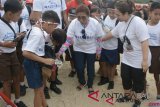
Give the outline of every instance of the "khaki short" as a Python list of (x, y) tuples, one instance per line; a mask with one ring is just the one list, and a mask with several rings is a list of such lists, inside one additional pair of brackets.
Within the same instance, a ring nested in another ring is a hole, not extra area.
[(2, 53), (0, 56), (0, 79), (1, 81), (12, 80), (13, 77), (15, 77), (19, 76), (20, 66), (17, 56), (16, 52), (11, 52), (13, 53)]

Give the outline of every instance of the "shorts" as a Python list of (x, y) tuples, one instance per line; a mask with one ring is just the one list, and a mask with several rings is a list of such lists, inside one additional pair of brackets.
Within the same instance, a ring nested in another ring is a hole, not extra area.
[(123, 63), (121, 65), (121, 75), (123, 87), (126, 91), (127, 90), (131, 89), (137, 93), (142, 93), (140, 92), (144, 91), (145, 79), (145, 72), (144, 74), (143, 69), (134, 68), (130, 66)]
[(102, 49), (101, 54), (100, 62), (106, 62), (110, 64), (118, 64), (119, 63), (118, 58), (118, 50), (117, 49), (113, 50), (110, 50)]
[(151, 62), (151, 66), (149, 68), (149, 72), (151, 73), (160, 74), (160, 59), (159, 61), (160, 55), (160, 46), (153, 46), (155, 47), (151, 46), (150, 49), (152, 56)]
[(42, 67), (41, 66), (38, 62), (28, 59), (25, 58), (24, 61), (23, 65), (24, 63), (24, 69), (26, 76), (28, 84), (30, 88), (35, 89), (42, 87), (43, 85), (42, 71)]
[(12, 80), (13, 76), (14, 77), (20, 76), (18, 75), (20, 71), (20, 66), (17, 56), (16, 52), (11, 52), (13, 53), (2, 53), (0, 56), (0, 80), (3, 81)]

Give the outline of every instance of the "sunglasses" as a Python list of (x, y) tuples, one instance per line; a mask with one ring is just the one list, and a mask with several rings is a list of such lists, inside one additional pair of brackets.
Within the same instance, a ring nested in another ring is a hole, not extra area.
[(77, 16), (78, 20), (82, 20), (80, 19), (85, 20), (87, 19), (87, 16)]
[(49, 25), (59, 25), (59, 23), (57, 23), (46, 21), (38, 20), (42, 23), (47, 23)]
[(86, 39), (86, 34), (85, 29), (82, 29), (81, 34), (82, 32), (82, 38), (85, 39)]

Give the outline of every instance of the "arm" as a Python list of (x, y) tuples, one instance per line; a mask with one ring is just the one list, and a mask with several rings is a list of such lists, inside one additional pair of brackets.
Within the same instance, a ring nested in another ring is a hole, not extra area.
[(0, 45), (1, 47), (12, 48), (16, 47), (16, 42), (10, 41), (4, 41), (2, 42), (1, 40)]
[(68, 49), (66, 48), (70, 48), (68, 47), (73, 44), (73, 38), (69, 37), (67, 37), (66, 42), (63, 44), (58, 53), (61, 55)]
[(69, 24), (68, 19), (66, 12), (67, 11), (62, 11), (62, 19), (64, 20), (65, 26), (66, 28)]
[(146, 41), (141, 42), (142, 52), (143, 59), (142, 60), (142, 67), (145, 73), (147, 71), (148, 67), (148, 57), (149, 49), (149, 45), (148, 40), (144, 40)]
[(109, 32), (109, 33), (101, 38), (101, 41), (106, 41), (112, 38), (113, 37), (112, 32)]
[(34, 61), (40, 62), (48, 65), (53, 65), (54, 64), (54, 60), (50, 58), (45, 58), (38, 56), (35, 54), (31, 52), (27, 51), (23, 51), (23, 56)]

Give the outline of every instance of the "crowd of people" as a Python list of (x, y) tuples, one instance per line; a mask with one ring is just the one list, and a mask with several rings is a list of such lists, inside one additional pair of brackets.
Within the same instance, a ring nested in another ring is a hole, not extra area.
[[(75, 86), (78, 91), (82, 90), (86, 85), (88, 89), (89, 94), (94, 92), (94, 86), (93, 82), (95, 77), (95, 62), (99, 62), (98, 74), (100, 75), (100, 81), (96, 84), (99, 86), (108, 84), (106, 90), (114, 89), (114, 78), (117, 73), (117, 65), (119, 65), (120, 63), (122, 84), (124, 91), (124, 96), (118, 99), (117, 102), (126, 102), (132, 99), (133, 92), (135, 95), (133, 107), (140, 107), (142, 100), (145, 100), (146, 88), (147, 81), (146, 74), (147, 71), (154, 74), (154, 76), (157, 92), (156, 100), (160, 99), (160, 21), (160, 2), (156, 1), (150, 1), (148, 5), (136, 8), (134, 0), (71, 0), (67, 1), (63, 0), (0, 0), (0, 80), (0, 84), (3, 89), (3, 93), (9, 98), (11, 99), (11, 93), (15, 93), (15, 98), (14, 102), (17, 107), (27, 107), (19, 97), (27, 95), (26, 90), (28, 87), (34, 90), (34, 107), (48, 107), (46, 99), (50, 99), (49, 89), (58, 94), (62, 94), (62, 90), (56, 85), (62, 85), (62, 82), (58, 78), (58, 62), (70, 61), (71, 71), (68, 76), (73, 78), (76, 74), (79, 84)], [(49, 76), (44, 76), (43, 71), (44, 73), (46, 69), (50, 71)], [(87, 80), (85, 80), (85, 72), (87, 72)], [(50, 85), (49, 88), (46, 84), (48, 81)], [(24, 82), (26, 76), (27, 84)], [(65, 58), (62, 57), (65, 52)], [(119, 57), (121, 53), (122, 58)]]

